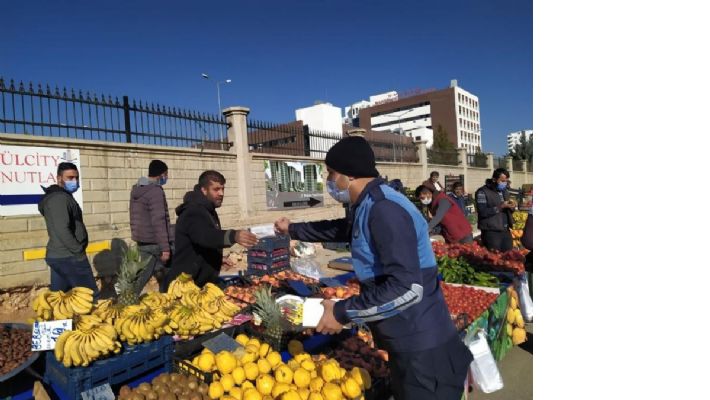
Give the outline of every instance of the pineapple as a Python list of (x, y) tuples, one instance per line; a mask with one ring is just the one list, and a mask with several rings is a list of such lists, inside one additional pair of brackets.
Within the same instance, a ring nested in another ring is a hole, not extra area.
[(123, 305), (127, 305), (138, 304), (139, 300), (139, 293), (137, 293), (136, 283), (142, 271), (146, 264), (142, 259), (137, 246), (129, 246), (125, 252), (121, 263), (116, 284), (116, 290), (118, 294), (118, 304)]
[(262, 320), (262, 323), (265, 327), (265, 340), (275, 349), (280, 349), (281, 340), (283, 335), (282, 318), (281, 310), (275, 299), (271, 294), (271, 287), (265, 288), (262, 287), (256, 291), (254, 295), (256, 300), (254, 307), (257, 313)]

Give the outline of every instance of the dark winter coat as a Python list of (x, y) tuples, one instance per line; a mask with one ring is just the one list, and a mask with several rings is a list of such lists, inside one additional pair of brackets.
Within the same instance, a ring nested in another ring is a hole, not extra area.
[(507, 189), (500, 193), (492, 179), (487, 179), (486, 184), (477, 190), (475, 194), (475, 206), (478, 216), (478, 229), (482, 231), (497, 231), (501, 232), (509, 229), (513, 224), (512, 211), (507, 208), (501, 210), (498, 206), (508, 199)]
[(46, 249), (46, 258), (65, 258), (85, 255), (85, 250), (88, 245), (88, 234), (84, 224), (82, 211), (79, 205), (71, 194), (58, 185), (52, 185), (48, 188), (42, 188), (45, 192), (38, 205), (38, 209), (45, 219), (49, 238)]
[(218, 215), (212, 202), (202, 193), (197, 184), (194, 190), (185, 194), (183, 202), (176, 210), (178, 216), (175, 231), (175, 250), (171, 270), (168, 276), (169, 281), (174, 280), (180, 273), (184, 272), (192, 276), (196, 284), (201, 287), (208, 282), (217, 282), (222, 263), (223, 249), (230, 247), (236, 242), (236, 230), (222, 230)]
[(162, 187), (155, 181), (145, 177), (141, 177), (131, 191), (129, 208), (132, 239), (137, 242), (151, 244), (157, 244), (161, 252), (170, 251), (170, 218), (165, 193)]

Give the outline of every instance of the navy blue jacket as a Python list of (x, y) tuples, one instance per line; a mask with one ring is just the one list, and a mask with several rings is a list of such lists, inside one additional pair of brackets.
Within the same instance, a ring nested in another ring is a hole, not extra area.
[[(388, 199), (381, 199), (371, 206), (368, 223), (371, 247), (376, 253), (382, 269), (381, 273), (373, 278), (361, 281), (361, 294), (336, 303), (334, 310), (336, 319), (342, 324), (350, 322), (367, 323), (379, 347), (392, 352), (422, 351), (437, 347), (456, 336), (456, 331), (437, 279), (439, 269), (435, 265), (420, 266), (418, 246), (421, 240), (429, 241), (429, 236), (418, 238), (412, 216), (400, 205)], [(304, 241), (335, 242), (352, 241), (352, 219), (340, 219), (303, 223), (292, 223), (288, 231), (293, 238)], [(375, 179), (367, 185), (359, 198), (352, 206), (351, 216), (355, 216), (359, 207), (367, 195), (377, 192), (383, 180)], [(411, 298), (412, 287), (421, 288), (415, 299), (400, 307), (401, 299)]]

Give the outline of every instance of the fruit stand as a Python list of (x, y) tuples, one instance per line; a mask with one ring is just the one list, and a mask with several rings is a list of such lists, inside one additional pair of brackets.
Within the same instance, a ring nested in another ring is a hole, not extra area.
[[(375, 346), (371, 334), (364, 328), (347, 329), (335, 336), (321, 335), (301, 326), (302, 309), (281, 300), (295, 294), (326, 298), (345, 298), (359, 294), (359, 285), (353, 272), (332, 278), (316, 280), (282, 268), (262, 269), (268, 259), (261, 262), (259, 273), (227, 278), (219, 285), (209, 283), (200, 288), (185, 274), (171, 283), (166, 293), (151, 292), (138, 296), (132, 285), (141, 269), (140, 259), (134, 248), (124, 255), (117, 286), (119, 294), (115, 299), (93, 301), (93, 291), (85, 288), (75, 288), (67, 292), (43, 290), (32, 300), (36, 326), (46, 321), (73, 320), (73, 329), (60, 332), (51, 350), (43, 352), (18, 352), (10, 354), (14, 368), (23, 368), (33, 363), (50, 395), (63, 399), (81, 399), (102, 386), (120, 399), (244, 399), (248, 400), (281, 399), (382, 399), (389, 399), (388, 353)], [(476, 243), (468, 245), (449, 245), (433, 243), (439, 266), (442, 291), (462, 338), (481, 329), (486, 332), (495, 358), (500, 361), (511, 347), (525, 340), (524, 323), (517, 307), (518, 298), (510, 283), (522, 270), (523, 254), (517, 251), (506, 253), (490, 252)], [(16, 399), (32, 398), (31, 389), (21, 384), (13, 385), (21, 375), (9, 377)], [(12, 343), (21, 344), (24, 339), (12, 337)]]

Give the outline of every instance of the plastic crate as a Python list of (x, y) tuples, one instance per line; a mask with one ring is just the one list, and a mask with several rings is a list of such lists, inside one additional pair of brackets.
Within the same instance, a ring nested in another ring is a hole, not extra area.
[(255, 275), (272, 274), (289, 269), (290, 269), (290, 257), (283, 257), (285, 258), (269, 259), (253, 259), (248, 261), (248, 265), (247, 272), (249, 274)]
[(273, 236), (267, 237), (260, 239), (257, 244), (250, 248), (250, 251), (254, 251), (259, 250), (268, 252), (272, 252), (277, 249), (282, 249), (284, 248), (289, 249), (290, 245), (290, 240), (289, 236), (280, 235), (282, 236)]
[(247, 264), (256, 264), (256, 263), (260, 264), (271, 265), (283, 261), (290, 261), (290, 255), (286, 254), (281, 256), (273, 257), (253, 257), (249, 256), (247, 259)]
[(272, 251), (260, 250), (249, 250), (247, 257), (281, 257), (290, 255), (290, 250), (287, 246), (286, 248), (279, 248)]
[(209, 384), (216, 378), (218, 378), (218, 374), (210, 372), (204, 372), (190, 363), (189, 360), (183, 359), (175, 358), (173, 364), (173, 371), (181, 373), (185, 375), (189, 375), (194, 376), (200, 381)]
[(55, 357), (52, 351), (47, 352), (44, 382), (51, 385), (61, 398), (74, 399), (81, 399), (82, 392), (104, 384), (117, 385), (124, 383), (156, 368), (163, 368), (171, 371), (174, 351), (174, 344), (172, 338), (168, 336), (164, 336), (156, 341), (124, 348), (122, 352), (109, 358), (94, 362), (86, 367), (65, 368)]

